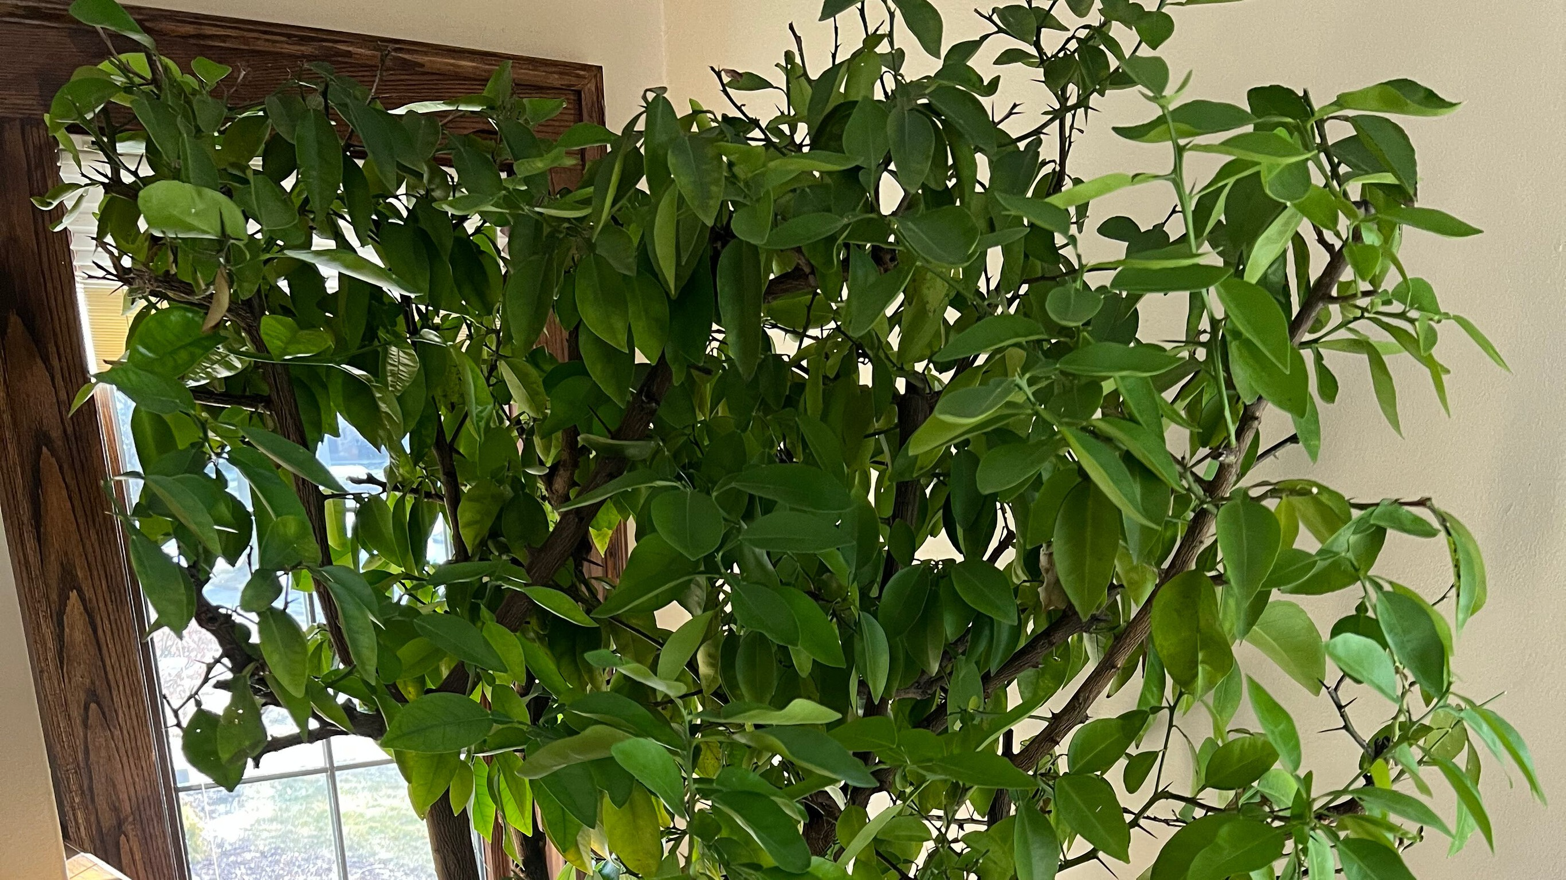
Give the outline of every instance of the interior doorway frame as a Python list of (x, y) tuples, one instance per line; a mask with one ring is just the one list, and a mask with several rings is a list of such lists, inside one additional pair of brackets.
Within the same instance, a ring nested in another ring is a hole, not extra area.
[[(0, 0), (0, 163), (0, 513), (9, 545), (63, 834), (67, 842), (102, 858), (136, 880), (187, 880), (183, 835), (144, 611), (104, 486), (112, 466), (107, 440), (112, 428), (104, 398), (70, 415), (71, 404), (91, 372), (67, 233), (51, 230), (62, 210), (40, 211), (28, 201), (59, 183), (58, 145), (42, 122), (54, 93), (79, 66), (98, 64), (108, 52), (97, 32), (70, 19), (64, 1)], [(387, 107), (481, 92), (496, 66), (510, 60), (517, 95), (564, 98), (567, 107), (539, 133), (555, 137), (576, 121), (604, 123), (603, 69), (593, 65), (168, 10), (127, 7), (165, 55), (184, 65), (201, 55), (234, 67), (233, 100), (259, 99), (314, 60), (329, 62), (341, 74), (370, 84)], [(576, 183), (580, 167), (555, 170), (556, 186)]]

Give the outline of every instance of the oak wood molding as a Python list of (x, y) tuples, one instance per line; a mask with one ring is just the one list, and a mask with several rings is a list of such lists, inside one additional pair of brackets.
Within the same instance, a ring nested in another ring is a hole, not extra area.
[[(0, 236), (0, 505), (13, 562), (64, 836), (138, 880), (182, 880), (187, 877), (182, 832), (142, 607), (102, 482), (113, 469), (105, 439), (107, 414), (89, 405), (69, 415), (71, 401), (89, 375), (67, 235), (49, 230), (56, 213), (38, 212), (28, 200), (58, 182), (58, 148), (40, 120), (54, 92), (78, 66), (99, 63), (107, 51), (98, 35), (68, 18), (65, 1), (0, 0)], [(389, 106), (480, 92), (496, 66), (509, 59), (519, 96), (563, 98), (566, 109), (540, 132), (554, 136), (578, 121), (604, 122), (602, 70), (596, 66), (213, 16), (131, 7), (131, 11), (166, 55), (185, 65), (198, 54), (234, 66), (231, 95), (241, 101), (258, 99), (314, 61), (329, 61), (339, 73), (377, 86), (377, 96)], [(556, 185), (574, 184), (579, 168), (557, 169)], [(623, 563), (623, 545), (607, 561)]]
[(123, 547), (102, 487), (107, 468), (103, 428), (92, 406), (68, 415), (74, 393), (88, 372), (67, 237), (49, 230), (52, 217), (35, 209), (27, 199), (58, 181), (57, 147), (41, 120), (0, 119), (0, 438), (0, 497), (31, 656), (64, 837), (140, 880), (182, 876), (183, 857), (158, 708), (148, 683), (155, 680)]

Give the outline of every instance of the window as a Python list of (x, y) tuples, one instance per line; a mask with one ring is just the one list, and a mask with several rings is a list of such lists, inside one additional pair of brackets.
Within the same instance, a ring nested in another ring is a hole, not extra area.
[[(152, 636), (158, 696), (166, 732), (191, 880), (423, 880), (435, 877), (424, 825), (408, 806), (403, 780), (391, 760), (373, 741), (343, 735), (267, 754), (232, 793), (224, 790), (184, 761), (179, 733), (198, 705), (220, 714), (229, 697), (212, 675), (221, 650), (215, 638), (193, 625), (181, 637), (161, 629)], [(84, 204), (68, 225), (87, 342), (92, 360), (102, 366), (122, 357), (131, 320), (117, 286), (100, 278), (93, 265), (93, 204)], [(342, 422), (339, 436), (324, 439), (317, 454), (344, 481), (379, 473), (387, 464), (386, 456)], [(122, 470), (137, 470), (128, 399), (116, 394), (109, 433)], [(243, 560), (238, 567), (222, 567), (204, 589), (213, 603), (234, 608), (250, 573)], [(270, 734), (283, 736), (298, 730), (280, 708), (263, 710)], [(313, 604), (289, 609), (304, 626), (316, 622), (318, 611)], [(238, 496), (244, 497), (243, 480), (237, 473), (226, 473)], [(73, 162), (63, 163), (62, 178), (68, 181), (79, 175)], [(431, 557), (444, 556), (443, 541), (438, 533), (432, 542)], [(139, 485), (124, 485), (127, 501), (133, 501)]]

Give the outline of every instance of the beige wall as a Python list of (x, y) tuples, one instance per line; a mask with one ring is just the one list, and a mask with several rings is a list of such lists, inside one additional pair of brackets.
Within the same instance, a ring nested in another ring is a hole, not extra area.
[[(1418, 237), (1404, 249), (1411, 271), (1431, 279), (1445, 306), (1477, 319), (1509, 358), (1516, 375), (1501, 374), (1460, 338), (1445, 340), (1454, 415), (1446, 419), (1418, 374), (1402, 372), (1404, 441), (1382, 424), (1362, 374), (1345, 366), (1343, 399), (1324, 414), (1326, 446), (1320, 465), (1286, 457), (1274, 471), (1313, 476), (1361, 498), (1431, 495), (1465, 519), (1488, 551), (1491, 603), (1462, 636), (1457, 667), (1463, 690), (1478, 697), (1508, 691), (1498, 705), (1530, 739), (1542, 773), (1554, 793), (1566, 773), (1565, 703), (1566, 543), (1561, 513), (1564, 408), (1554, 378), (1566, 371), (1566, 298), (1562, 298), (1566, 149), (1559, 123), (1566, 115), (1566, 12), (1556, 0), (1508, 0), (1505, 15), (1475, 16), (1472, 2), (1440, 0), (1251, 0), (1176, 11), (1177, 33), (1165, 52), (1176, 68), (1195, 68), (1192, 95), (1242, 102), (1245, 87), (1274, 81), (1309, 88), (1319, 97), (1394, 76), (1412, 76), (1468, 105), (1452, 118), (1408, 124), (1420, 151), (1426, 203), (1447, 208), (1488, 231), (1481, 239), (1453, 243)], [(717, 106), (709, 65), (769, 71), (786, 46), (786, 23), (800, 21), (814, 68), (830, 46), (830, 30), (814, 23), (820, 0), (481, 0), (465, 3), (350, 0), (178, 0), (157, 5), (603, 64), (611, 126), (633, 113), (642, 87), (669, 84), (673, 98), (693, 96)], [(30, 680), (25, 672), (15, 602), (0, 547), (0, 774), (9, 795), (0, 801), (0, 864), (9, 868), (28, 857), (50, 865), (58, 850)], [(1566, 821), (1540, 808), (1494, 768), (1484, 781), (1498, 840), (1494, 857), (1478, 839), (1449, 862), (1434, 841), (1412, 857), (1421, 880), (1454, 880), (1476, 876), (1554, 877), (1566, 870)], [(1079, 152), (1080, 172), (1166, 167), (1165, 154), (1098, 137)], [(1388, 547), (1389, 570), (1427, 592), (1443, 577), (1438, 547), (1409, 541)], [(1345, 753), (1340, 740), (1324, 737), (1306, 742), (1307, 759), (1341, 772)], [(1328, 726), (1303, 694), (1281, 683), (1272, 689), (1313, 729)], [(940, 0), (951, 35), (968, 35), (975, 29), (966, 4)], [(1108, 105), (1107, 122), (1141, 121), (1147, 109), (1124, 95)], [(1006, 99), (1028, 99), (1025, 87), (1006, 92)]]

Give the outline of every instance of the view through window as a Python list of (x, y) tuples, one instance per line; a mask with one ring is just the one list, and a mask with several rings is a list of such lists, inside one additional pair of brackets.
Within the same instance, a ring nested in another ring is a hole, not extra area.
[[(233, 792), (226, 791), (184, 761), (179, 731), (199, 706), (220, 714), (229, 698), (215, 674), (220, 648), (214, 637), (192, 624), (181, 637), (162, 629), (152, 636), (164, 719), (168, 735), (192, 880), (433, 880), (435, 875), (425, 825), (412, 811), (400, 772), (373, 740), (342, 735), (265, 755)], [(99, 368), (123, 355), (130, 320), (122, 290), (95, 266), (93, 205), (82, 205), (69, 224), (89, 357)], [(344, 422), (337, 437), (326, 437), (317, 453), (343, 483), (382, 472), (388, 459)], [(219, 566), (204, 591), (218, 605), (234, 607), (250, 573), (243, 558), (236, 567)], [(112, 441), (124, 471), (137, 469), (128, 398), (115, 398)], [(285, 710), (270, 706), (262, 711), (269, 733), (276, 736), (298, 732)], [(315, 622), (316, 609), (290, 593), (296, 600), (287, 610), (305, 625)], [(445, 540), (438, 524), (428, 552), (432, 560), (446, 557)], [(226, 469), (224, 475), (241, 500), (249, 496), (242, 476)], [(65, 180), (81, 178), (69, 159), (61, 167)], [(133, 480), (122, 488), (131, 500), (139, 487)], [(350, 527), (354, 511), (345, 511)]]

